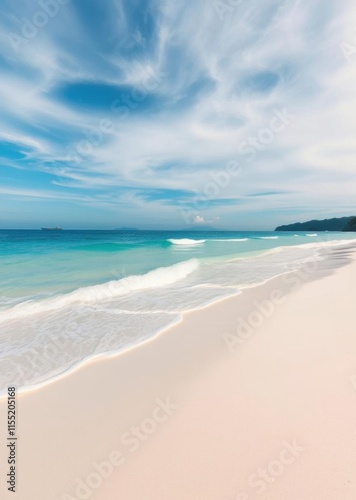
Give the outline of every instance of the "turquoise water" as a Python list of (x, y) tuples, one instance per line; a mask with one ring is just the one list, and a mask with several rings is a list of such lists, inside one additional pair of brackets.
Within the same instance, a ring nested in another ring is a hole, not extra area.
[[(33, 231), (0, 231), (0, 283), (1, 287), (0, 308), (30, 298), (38, 298), (74, 290), (80, 287), (98, 284), (136, 274), (143, 274), (159, 267), (166, 267), (179, 262), (193, 258), (201, 259), (216, 258), (223, 258), (272, 249), (276, 247), (351, 237), (342, 233), (321, 233), (317, 236), (306, 236), (313, 233), (292, 233), (238, 232), (212, 232), (124, 231), (61, 231), (55, 232)], [(169, 240), (195, 240), (205, 240), (205, 243), (178, 245)]]
[(151, 338), (166, 327), (179, 321), (185, 311), (202, 307), (219, 299), (240, 293), (241, 289), (297, 268), (309, 259), (323, 258), (321, 251), (335, 244), (355, 239), (353, 233), (332, 233), (145, 231), (53, 231), (0, 231), (0, 359), (2, 366), (2, 387), (9, 383), (22, 386), (35, 385), (62, 374), (88, 359), (103, 354), (110, 355)]

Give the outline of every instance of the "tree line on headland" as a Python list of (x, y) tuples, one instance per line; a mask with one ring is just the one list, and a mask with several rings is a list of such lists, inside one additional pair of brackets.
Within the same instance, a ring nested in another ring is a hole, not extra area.
[(296, 223), (287, 225), (283, 225), (276, 228), (275, 231), (329, 231), (352, 232), (356, 231), (356, 216), (350, 216), (348, 217), (336, 218), (321, 220), (313, 220), (301, 223), (301, 222)]

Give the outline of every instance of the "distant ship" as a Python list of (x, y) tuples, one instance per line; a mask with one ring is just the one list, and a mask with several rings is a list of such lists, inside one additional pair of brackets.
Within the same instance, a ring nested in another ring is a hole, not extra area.
[(44, 227), (40, 228), (44, 231), (59, 231), (64, 230), (60, 227), (48, 228), (42, 228)]

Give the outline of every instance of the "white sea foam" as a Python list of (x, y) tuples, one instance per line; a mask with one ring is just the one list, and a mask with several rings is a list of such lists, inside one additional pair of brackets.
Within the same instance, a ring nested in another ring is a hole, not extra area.
[(145, 290), (169, 285), (187, 277), (191, 273), (198, 268), (200, 262), (196, 259), (190, 259), (190, 260), (178, 263), (168, 267), (157, 268), (143, 275), (133, 275), (116, 281), (112, 281), (102, 284), (78, 289), (70, 293), (53, 298), (40, 301), (28, 301), (8, 309), (0, 312), (0, 322), (29, 315), (51, 311), (65, 307), (75, 303), (92, 303), (115, 298), (129, 293), (134, 291)]
[(311, 234), (306, 234), (306, 236), (310, 237), (314, 237), (319, 236), (315, 233)]
[(256, 285), (276, 276), (299, 268), (309, 261), (320, 261), (329, 255), (328, 247), (350, 244), (355, 244), (356, 240), (329, 241), (321, 243), (316, 240), (307, 244), (279, 247), (262, 253), (221, 261), (198, 261), (194, 259), (164, 268), (159, 268), (141, 276), (132, 276), (100, 285), (87, 287), (55, 298), (24, 303), (1, 312), (0, 317), (11, 321), (2, 321), (0, 340), (0, 362), (1, 366), (0, 387), (6, 387), (11, 383), (24, 388), (43, 383), (52, 378), (59, 377), (87, 360), (100, 355), (112, 355), (153, 338), (160, 332), (181, 320), (183, 314), (190, 309), (204, 307), (208, 304), (239, 293), (243, 287)]
[(206, 242), (207, 241), (203, 239), (199, 240), (190, 239), (186, 238), (181, 238), (183, 239), (168, 239), (168, 241), (174, 245), (198, 245), (202, 244)]
[(278, 236), (266, 236), (264, 237), (259, 237), (259, 239), (270, 240), (280, 239), (279, 238)]

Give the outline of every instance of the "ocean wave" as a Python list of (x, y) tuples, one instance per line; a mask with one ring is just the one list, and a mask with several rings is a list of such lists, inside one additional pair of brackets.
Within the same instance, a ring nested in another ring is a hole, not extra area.
[(143, 275), (133, 275), (115, 281), (111, 281), (103, 284), (80, 288), (67, 294), (40, 301), (28, 301), (15, 306), (0, 312), (0, 322), (33, 314), (51, 311), (65, 307), (75, 303), (89, 303), (106, 300), (121, 296), (136, 291), (160, 287), (172, 284), (180, 280), (185, 278), (199, 267), (199, 262), (196, 258), (181, 262), (168, 267), (163, 267), (155, 269)]
[(319, 236), (315, 233), (311, 234), (306, 234), (306, 236), (311, 237), (315, 237)]
[[(199, 267), (199, 260), (192, 259), (168, 267), (155, 269), (143, 275), (137, 275), (104, 284), (79, 289), (66, 295), (23, 303), (0, 312), (0, 319), (16, 319), (1, 324), (0, 350), (1, 362), (0, 387), (6, 387), (13, 383), (23, 391), (67, 373), (86, 362), (98, 356), (111, 356), (148, 341), (170, 326), (181, 321), (185, 312), (201, 308), (230, 296), (237, 295), (243, 288), (255, 286), (276, 276), (301, 268), (305, 263), (327, 258), (333, 250), (317, 253), (313, 250), (335, 245), (356, 244), (356, 239), (322, 242), (315, 240), (298, 245), (278, 247), (265, 251), (254, 252), (247, 258), (206, 262)], [(40, 313), (30, 318), (25, 317), (33, 313)]]
[(279, 239), (279, 237), (277, 236), (266, 236), (264, 237), (260, 237), (257, 239), (272, 240)]
[(203, 239), (201, 240), (196, 240), (185, 238), (181, 238), (183, 239), (168, 239), (167, 241), (174, 245), (193, 245), (202, 244), (206, 242), (207, 241)]

